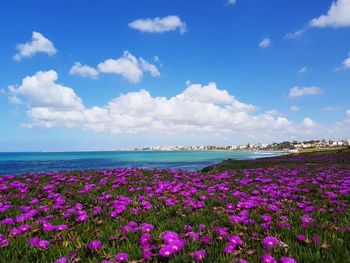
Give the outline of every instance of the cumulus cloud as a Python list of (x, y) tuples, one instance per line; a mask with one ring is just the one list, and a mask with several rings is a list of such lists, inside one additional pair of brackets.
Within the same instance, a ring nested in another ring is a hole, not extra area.
[(305, 117), (302, 123), (306, 128), (312, 128), (316, 126), (318, 124), (315, 122), (310, 118), (306, 117), (306, 119)]
[(290, 97), (293, 98), (305, 96), (316, 95), (322, 93), (323, 91), (318, 87), (310, 86), (312, 87), (296, 87), (298, 86), (291, 88), (289, 94)]
[(222, 134), (236, 134), (240, 133), (248, 136), (258, 136), (261, 130), (270, 135), (292, 134), (300, 130), (285, 117), (275, 116), (271, 113), (258, 114), (255, 106), (238, 100), (226, 90), (218, 88), (214, 82), (207, 85), (189, 84), (184, 91), (172, 97), (154, 97), (148, 90), (141, 90), (120, 95), (109, 101), (103, 106), (94, 106), (89, 108), (84, 105), (81, 98), (70, 88), (57, 83), (57, 73), (51, 70), (46, 72), (40, 71), (32, 76), (24, 78), (20, 87), (9, 87), (10, 94), (28, 107), (27, 114), (29, 121), (25, 127), (32, 128), (36, 127), (45, 128), (62, 127), (82, 129), (96, 132), (117, 133), (159, 133), (168, 134), (189, 133)]
[(22, 84), (18, 86), (10, 86), (9, 89), (10, 97), (10, 101), (17, 104), (24, 103), (30, 108), (42, 107), (54, 109), (59, 111), (76, 110), (80, 110), (84, 108), (81, 100), (75, 93), (73, 89), (64, 86), (56, 83), (58, 76), (54, 69), (49, 71), (38, 71), (35, 75), (26, 77), (22, 80)]
[(75, 63), (72, 67), (69, 72), (72, 75), (79, 75), (83, 77), (89, 77), (87, 78), (97, 79), (99, 73), (98, 72), (96, 69), (87, 65), (83, 65), (79, 62), (75, 62)]
[(347, 58), (342, 62), (344, 63), (342, 63), (344, 68), (350, 69), (350, 54), (349, 52), (348, 58)]
[(273, 41), (269, 38), (265, 38), (260, 42), (259, 43), (259, 47), (262, 48), (266, 48), (270, 46), (272, 42)]
[(310, 22), (310, 26), (315, 27), (345, 27), (350, 26), (350, 0), (338, 0), (334, 2), (333, 2), (331, 6), (326, 15), (321, 15), (320, 17), (312, 19)]
[(112, 74), (118, 74), (130, 82), (135, 83), (139, 82), (143, 76), (143, 72), (148, 72), (154, 77), (159, 77), (160, 73), (156, 66), (141, 58), (138, 59), (128, 51), (125, 51), (121, 58), (113, 59), (108, 59), (101, 63), (97, 67), (99, 72), (103, 73)]
[(152, 18), (142, 19), (138, 19), (128, 24), (130, 28), (138, 30), (142, 32), (153, 33), (161, 33), (171, 31), (179, 30), (181, 34), (186, 33), (187, 29), (186, 23), (182, 22), (179, 16), (173, 16), (175, 15), (171, 16), (167, 16), (162, 18), (158, 17), (151, 19)]
[(30, 57), (36, 54), (37, 53), (45, 53), (49, 55), (50, 56), (56, 53), (58, 51), (57, 50), (52, 42), (48, 39), (44, 37), (41, 33), (33, 31), (32, 36), (32, 40), (29, 42), (22, 44), (17, 44), (16, 49), (17, 47), (18, 53), (14, 55), (14, 59), (18, 61), (19, 61), (23, 58)]

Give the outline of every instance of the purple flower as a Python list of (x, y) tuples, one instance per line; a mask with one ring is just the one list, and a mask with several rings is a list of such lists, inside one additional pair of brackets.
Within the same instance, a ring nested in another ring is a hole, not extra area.
[(30, 225), (26, 224), (22, 225), (17, 228), (22, 232), (25, 232), (30, 230), (31, 229)]
[(90, 244), (89, 243), (87, 247), (88, 249), (88, 250), (92, 251), (96, 251), (100, 250), (102, 246), (102, 242), (99, 240), (93, 240)]
[(242, 245), (243, 243), (242, 239), (238, 236), (231, 236), (230, 238), (229, 236), (228, 242), (229, 240), (230, 244), (235, 245)]
[(224, 253), (230, 254), (230, 253), (234, 252), (234, 251), (236, 247), (236, 245), (230, 244), (228, 244), (224, 249)]
[(280, 263), (296, 263), (298, 262), (294, 259), (289, 257), (281, 257), (280, 261), (282, 262)]
[(39, 242), (40, 242), (40, 238), (38, 237), (34, 237), (30, 239), (29, 240), (29, 245), (32, 246), (38, 246)]
[(302, 223), (307, 223), (308, 224), (314, 222), (314, 219), (308, 216), (305, 216), (301, 218)]
[(163, 246), (159, 251), (159, 254), (164, 257), (170, 257), (175, 251), (171, 245), (167, 245)]
[(42, 250), (45, 250), (50, 247), (50, 242), (46, 240), (40, 240), (37, 246)]
[(61, 225), (59, 225), (55, 226), (55, 230), (60, 231), (64, 231), (68, 229), (67, 225), (63, 224)]
[(206, 255), (206, 251), (204, 249), (200, 249), (202, 250), (195, 251), (191, 253), (191, 255), (196, 261), (200, 261), (203, 260)]
[(168, 245), (170, 245), (174, 250), (174, 252), (178, 252), (182, 249), (183, 245), (183, 243), (179, 240), (175, 240), (168, 243)]
[(74, 220), (77, 222), (83, 222), (88, 220), (88, 216), (85, 214), (79, 216)]
[(68, 261), (67, 257), (62, 257), (54, 261), (54, 263), (67, 263)]
[(143, 250), (143, 251), (142, 255), (144, 260), (146, 260), (150, 259), (153, 255), (153, 253), (149, 250)]
[(297, 240), (301, 242), (305, 242), (306, 241), (306, 237), (303, 235), (297, 235)]
[(168, 231), (164, 233), (163, 236), (163, 241), (167, 243), (169, 243), (179, 239), (178, 236), (178, 234), (174, 232), (170, 231)]
[(273, 250), (279, 243), (279, 241), (276, 237), (270, 236), (263, 238), (263, 244), (265, 248), (269, 250)]
[(115, 259), (117, 262), (121, 262), (129, 260), (128, 259), (128, 254), (124, 253), (120, 253), (118, 254), (117, 254)]
[(261, 218), (263, 222), (271, 222), (272, 221), (272, 217), (269, 215), (266, 214), (261, 217)]
[(11, 218), (7, 218), (3, 219), (1, 222), (0, 220), (0, 224), (5, 225), (13, 225), (15, 223), (13, 219)]
[(21, 234), (21, 231), (19, 229), (15, 228), (14, 228), (12, 229), (11, 229), (8, 231), (11, 236), (17, 236)]
[(320, 238), (317, 236), (313, 236), (312, 239), (313, 243), (318, 244), (320, 243)]
[(1, 239), (0, 242), (0, 247), (7, 247), (9, 244), (10, 239)]
[(272, 256), (268, 254), (265, 254), (261, 256), (261, 262), (266, 263), (277, 263), (276, 259)]
[(51, 223), (47, 222), (44, 221), (42, 224), (42, 230), (43, 232), (52, 231), (54, 230), (54, 227)]
[(150, 224), (145, 223), (140, 225), (142, 226), (140, 227), (141, 231), (146, 232), (151, 232), (154, 228), (154, 226)]

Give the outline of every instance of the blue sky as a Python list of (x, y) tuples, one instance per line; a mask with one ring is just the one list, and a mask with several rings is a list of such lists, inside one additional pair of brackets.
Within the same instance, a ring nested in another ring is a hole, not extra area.
[(85, 150), (96, 150), (141, 147), (150, 145), (233, 144), (316, 138), (341, 139), (350, 137), (350, 0), (292, 0), (279, 1), (237, 0), (230, 3), (219, 0), (193, 1), (139, 1), (122, 1), (2, 1), (0, 5), (0, 143), (0, 151)]

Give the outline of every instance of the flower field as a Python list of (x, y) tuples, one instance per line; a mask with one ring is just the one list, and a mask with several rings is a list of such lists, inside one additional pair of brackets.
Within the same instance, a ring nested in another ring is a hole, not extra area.
[(346, 164), (315, 163), (307, 165), (301, 163), (289, 165), (284, 163), (278, 167), (239, 169), (216, 174), (208, 174), (170, 170), (117, 169), (113, 170), (60, 172), (0, 177), (0, 262), (218, 262), (350, 262), (350, 219), (349, 204), (350, 182), (350, 166)]

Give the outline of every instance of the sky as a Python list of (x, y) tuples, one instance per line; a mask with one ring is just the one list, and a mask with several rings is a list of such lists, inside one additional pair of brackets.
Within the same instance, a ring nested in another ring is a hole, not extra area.
[(67, 1), (32, 1), (5, 0), (0, 2), (0, 151), (49, 151), (126, 149), (160, 145), (228, 145), (314, 139), (350, 139), (350, 0), (205, 0), (199, 1), (171, 0)]

